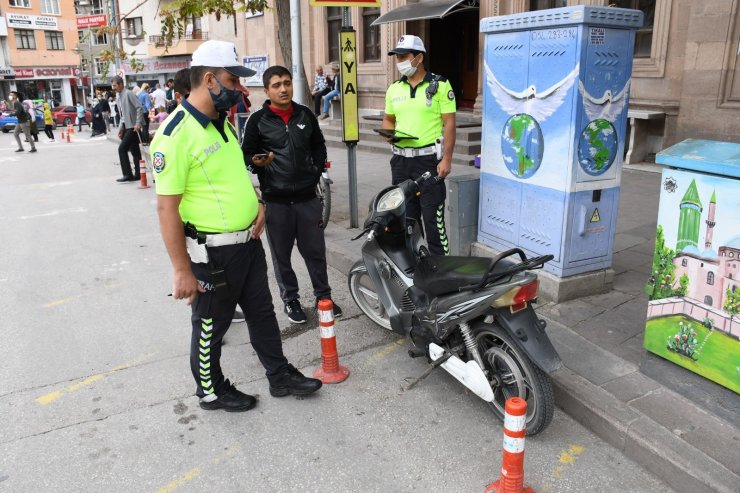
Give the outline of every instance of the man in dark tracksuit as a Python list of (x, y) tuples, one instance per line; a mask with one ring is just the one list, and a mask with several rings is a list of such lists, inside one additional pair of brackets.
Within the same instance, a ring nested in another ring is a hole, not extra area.
[[(291, 254), (295, 241), (306, 264), (316, 299), (331, 299), (331, 288), (328, 282), (323, 225), (321, 219), (321, 204), (316, 195), (316, 186), (325, 167), (327, 153), (324, 139), (315, 116), (308, 107), (292, 102), (293, 90), (291, 73), (283, 66), (273, 66), (264, 71), (263, 82), (268, 99), (260, 110), (252, 115), (245, 126), (242, 150), (251, 170), (258, 175), (262, 196), (266, 203), (266, 229), (281, 297), (290, 320), (295, 323), (306, 323), (307, 319), (299, 301), (298, 282), (291, 265)], [(334, 317), (341, 316), (342, 310), (334, 303)]]

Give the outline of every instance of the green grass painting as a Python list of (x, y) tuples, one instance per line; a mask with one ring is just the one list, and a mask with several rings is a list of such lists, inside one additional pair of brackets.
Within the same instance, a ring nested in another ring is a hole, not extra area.
[[(681, 315), (671, 316), (651, 319), (647, 321), (644, 340), (644, 345), (646, 349), (662, 357), (732, 390), (740, 394), (740, 341), (729, 336), (718, 330), (709, 330), (697, 321)], [(691, 328), (695, 331), (697, 341), (693, 358), (678, 353), (667, 348), (669, 337), (673, 338), (681, 329), (680, 323), (691, 324)]]

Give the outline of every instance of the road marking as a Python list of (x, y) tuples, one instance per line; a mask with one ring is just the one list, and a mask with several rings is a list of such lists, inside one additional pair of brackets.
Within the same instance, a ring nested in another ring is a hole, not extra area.
[(39, 214), (27, 216), (20, 216), (21, 220), (43, 217), (47, 217), (56, 216), (62, 214), (87, 212), (88, 210), (82, 207), (78, 207), (76, 208), (72, 208), (57, 210)]
[(62, 181), (60, 182), (52, 182), (32, 184), (29, 187), (36, 190), (45, 190), (54, 187), (71, 185), (75, 182), (69, 181)]
[[(174, 480), (162, 487), (156, 490), (156, 493), (171, 493), (175, 491), (180, 487), (185, 485), (194, 479), (201, 475), (202, 467), (194, 467), (182, 476)], [(205, 467), (211, 465), (215, 465), (235, 455), (239, 448), (240, 447), (230, 447), (230, 448), (207, 463)]]
[(57, 400), (66, 394), (67, 394), (77, 391), (103, 379), (108, 376), (120, 370), (125, 369), (138, 364), (152, 357), (156, 353), (146, 353), (140, 357), (126, 364), (117, 366), (105, 372), (89, 376), (76, 383), (68, 385), (64, 389), (51, 392), (38, 397), (34, 400), (41, 405), (47, 405)]
[(402, 338), (386, 346), (369, 357), (368, 361), (375, 364), (391, 353), (395, 351), (406, 344), (408, 338)]
[[(82, 297), (87, 295), (94, 294), (93, 292), (81, 294), (58, 300), (51, 301), (41, 306), (44, 308), (52, 308), (78, 299)], [(118, 287), (122, 284), (118, 282), (113, 282), (111, 283), (107, 283), (103, 288), (109, 289)], [(112, 270), (106, 269), (104, 273), (110, 272)], [(122, 270), (121, 268), (117, 270)]]
[[(576, 459), (587, 449), (579, 445), (575, 444), (571, 444), (567, 450), (562, 450), (558, 459), (559, 463), (555, 468), (551, 476), (552, 482), (555, 483), (559, 480), (568, 467), (575, 463)], [(552, 486), (549, 482), (545, 482), (542, 489), (542, 493), (547, 493), (551, 490)]]

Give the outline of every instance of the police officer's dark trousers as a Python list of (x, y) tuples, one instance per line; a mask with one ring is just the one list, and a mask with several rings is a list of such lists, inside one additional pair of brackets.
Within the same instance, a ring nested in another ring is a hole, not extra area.
[(305, 262), (313, 286), (315, 298), (327, 297), (331, 295), (331, 289), (328, 280), (324, 231), (321, 222), (321, 202), (315, 197), (307, 201), (290, 203), (267, 201), (266, 214), (266, 230), (281, 298), (285, 303), (299, 298), (298, 280), (291, 264), (291, 254), (295, 242)]
[[(408, 200), (406, 208), (406, 216), (420, 221), (423, 217), (423, 226), (430, 253), (434, 255), (449, 255), (449, 245), (444, 218), (444, 204), (446, 196), (446, 189), (444, 181), (436, 182), (432, 180), (427, 180), (422, 184), (421, 195)], [(439, 162), (435, 155), (421, 156), (409, 158), (397, 155), (391, 157), (392, 184), (397, 185), (408, 179), (416, 179), (429, 170), (433, 177), (437, 175), (437, 166)]]
[[(265, 369), (268, 378), (280, 374), (288, 369), (288, 363), (282, 351), (282, 344), (267, 279), (267, 268), (264, 249), (260, 240), (251, 240), (245, 244), (230, 245), (208, 249), (211, 268), (205, 263), (191, 264), (194, 274), (206, 291), (197, 295), (192, 305), (191, 370), (195, 379), (197, 388), (196, 394), (200, 397), (221, 392), (225, 379), (220, 366), (221, 346), (222, 340), (231, 323), (236, 305), (240, 306), (244, 313), (252, 346)], [(228, 286), (228, 295), (224, 297), (218, 296), (215, 290), (210, 268), (223, 269)]]

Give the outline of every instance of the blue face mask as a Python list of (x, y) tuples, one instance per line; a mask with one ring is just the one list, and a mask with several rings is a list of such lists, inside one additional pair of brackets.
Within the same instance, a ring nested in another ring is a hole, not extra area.
[(242, 95), (241, 91), (233, 89), (227, 89), (216, 77), (216, 81), (220, 88), (220, 92), (217, 96), (209, 89), (210, 94), (215, 108), (218, 112), (225, 112), (238, 103)]

